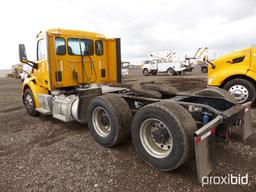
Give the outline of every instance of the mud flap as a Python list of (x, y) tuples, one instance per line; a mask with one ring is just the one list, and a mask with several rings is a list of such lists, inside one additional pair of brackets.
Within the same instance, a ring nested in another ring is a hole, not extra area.
[(202, 177), (208, 175), (215, 166), (216, 162), (215, 155), (215, 137), (216, 127), (223, 122), (223, 118), (222, 116), (218, 116), (205, 125), (194, 133), (194, 142), (195, 148), (196, 162), (198, 178), (200, 182), (202, 181)]
[(245, 112), (244, 116), (241, 120), (241, 127), (240, 131), (242, 139), (244, 140), (249, 137), (249, 136), (253, 134), (254, 131), (251, 125), (251, 102), (248, 102), (241, 105), (245, 107)]

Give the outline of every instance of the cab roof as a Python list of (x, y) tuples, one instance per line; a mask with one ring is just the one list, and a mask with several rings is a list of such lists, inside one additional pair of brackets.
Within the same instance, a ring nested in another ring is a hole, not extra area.
[(240, 53), (245, 54), (246, 54), (250, 52), (251, 47), (246, 47), (248, 48), (244, 48), (240, 50), (233, 51), (229, 53), (223, 55), (213, 60), (219, 60), (228, 58), (229, 59), (231, 57), (236, 57), (237, 54), (242, 54)]
[[(56, 34), (72, 36), (85, 37), (93, 37), (104, 38), (106, 37), (102, 34), (97, 33), (93, 32), (84, 31), (74, 30), (58, 28), (54, 28), (52, 29), (48, 29), (45, 31), (51, 34)], [(37, 35), (40, 35), (41, 31), (40, 33)]]

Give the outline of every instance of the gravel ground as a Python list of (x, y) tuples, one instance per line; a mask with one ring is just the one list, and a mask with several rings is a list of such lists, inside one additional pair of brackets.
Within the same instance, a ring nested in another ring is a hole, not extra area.
[[(218, 143), (217, 148), (217, 166), (211, 175), (219, 175), (226, 176), (230, 174), (236, 175), (240, 174), (244, 176), (247, 172), (249, 176), (249, 184), (245, 186), (243, 185), (210, 185), (202, 187), (197, 180), (196, 169), (194, 160), (188, 162), (176, 170), (171, 172), (160, 172), (155, 170), (144, 164), (136, 154), (133, 146), (130, 140), (126, 143), (111, 149), (102, 147), (94, 141), (86, 125), (82, 125), (77, 123), (65, 123), (46, 116), (41, 116), (34, 118), (29, 116), (26, 112), (21, 101), (21, 84), (18, 80), (12, 79), (0, 79), (0, 178), (0, 191), (77, 191), (173, 191), (230, 191), (234, 192), (243, 191), (256, 191), (256, 134), (253, 135), (244, 142), (241, 142), (237, 137), (228, 141)], [(206, 75), (202, 74), (197, 70), (182, 77), (171, 77), (164, 75), (157, 76), (143, 77), (139, 69), (131, 69), (129, 75), (123, 79), (126, 86), (135, 83), (145, 81), (154, 81), (172, 85), (183, 91), (202, 88), (206, 86)], [(256, 111), (255, 108), (252, 112), (254, 129), (256, 126)]]

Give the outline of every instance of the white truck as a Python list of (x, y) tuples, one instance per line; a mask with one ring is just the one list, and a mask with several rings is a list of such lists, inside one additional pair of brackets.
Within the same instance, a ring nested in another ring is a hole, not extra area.
[(180, 75), (185, 73), (186, 69), (185, 62), (178, 61), (175, 59), (173, 59), (175, 55), (175, 52), (166, 51), (164, 52), (159, 52), (151, 53), (149, 59), (148, 59), (143, 62), (142, 68), (142, 72), (144, 76), (146, 76), (150, 74), (155, 75), (158, 73), (167, 73), (167, 74), (172, 76), (175, 75)]
[(185, 73), (186, 69), (186, 67), (181, 65), (180, 66), (180, 62), (160, 62), (156, 60), (145, 60), (143, 65), (142, 68), (142, 72), (144, 76), (146, 76), (151, 75), (149, 74), (155, 75), (158, 73), (166, 73), (171, 76), (176, 75), (180, 75)]
[(144, 61), (142, 67), (142, 74), (146, 76), (150, 74), (155, 75), (158, 73), (166, 73), (171, 76), (176, 75), (180, 75), (185, 74), (186, 71), (192, 71), (194, 67), (194, 65), (198, 64), (198, 62), (204, 53), (206, 52), (207, 48), (199, 48), (192, 58), (191, 57), (185, 56), (185, 60), (178, 60), (175, 56), (176, 53), (174, 52), (167, 51), (163, 52), (159, 52), (151, 53), (149, 59)]

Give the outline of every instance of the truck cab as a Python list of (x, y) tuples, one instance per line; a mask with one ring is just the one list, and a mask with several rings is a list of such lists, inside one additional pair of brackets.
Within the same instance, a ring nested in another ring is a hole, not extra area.
[(20, 50), (23, 54), (20, 55), (20, 60), (25, 63), (31, 66), (32, 70), (30, 74), (30, 78), (27, 78), (23, 84), (23, 97), (28, 88), (33, 94), (36, 108), (40, 107), (38, 98), (38, 94), (48, 94), (57, 90), (70, 90), (75, 87), (84, 86), (95, 83), (99, 84), (110, 83), (116, 83), (121, 81), (121, 66), (120, 43), (120, 38), (107, 39), (104, 35), (98, 33), (61, 29), (50, 29), (38, 34), (36, 38), (37, 44), (37, 50), (36, 61), (29, 61), (26, 57), (25, 50), (25, 46), (21, 44), (20, 46)]
[(249, 101), (254, 102), (256, 95), (256, 46), (251, 47), (247, 48), (237, 51), (231, 53), (220, 57), (216, 59), (209, 63), (208, 72), (208, 85), (210, 86), (219, 87), (224, 89), (231, 93), (236, 99), (238, 103), (245, 103)]

